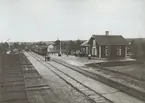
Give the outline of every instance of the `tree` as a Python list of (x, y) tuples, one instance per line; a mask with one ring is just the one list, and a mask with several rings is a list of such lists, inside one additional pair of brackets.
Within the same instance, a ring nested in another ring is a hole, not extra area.
[(15, 42), (13, 45), (13, 48), (17, 48), (18, 49), (20, 47), (19, 42)]
[(137, 47), (138, 47), (135, 42), (135, 40), (132, 40), (131, 43), (131, 52), (133, 53), (133, 57), (136, 57), (137, 55)]
[(57, 49), (61, 48), (60, 47), (60, 40), (56, 40), (54, 44), (54, 45), (56, 48)]
[(76, 50), (75, 46), (76, 46), (74, 41), (70, 40), (68, 44), (68, 48), (69, 52), (75, 51)]
[(132, 40), (131, 45), (131, 52), (133, 53), (133, 57), (136, 58), (140, 59), (144, 57), (145, 59), (145, 42), (143, 42), (140, 40), (134, 41), (136, 40)]
[(78, 50), (79, 50), (82, 43), (79, 39), (76, 41), (76, 44), (75, 49)]
[(5, 52), (9, 49), (9, 45), (6, 41), (5, 43), (1, 43), (0, 48), (0, 52), (3, 53), (1, 52)]
[(46, 43), (41, 41), (42, 42), (38, 42), (35, 44), (41, 46), (46, 45)]
[(23, 43), (20, 45), (21, 49), (25, 49), (26, 44)]
[(145, 43), (142, 43), (141, 48), (142, 46), (142, 58), (145, 59)]
[(4, 49), (8, 49), (9, 47), (9, 45), (6, 41), (4, 44), (3, 42), (3, 47)]

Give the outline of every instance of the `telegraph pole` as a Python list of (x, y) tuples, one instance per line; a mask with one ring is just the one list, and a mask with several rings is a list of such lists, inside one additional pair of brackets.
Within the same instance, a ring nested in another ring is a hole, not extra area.
[(61, 40), (60, 42), (60, 56), (61, 54)]
[(9, 51), (10, 49), (10, 45), (9, 41), (10, 39), (7, 40)]

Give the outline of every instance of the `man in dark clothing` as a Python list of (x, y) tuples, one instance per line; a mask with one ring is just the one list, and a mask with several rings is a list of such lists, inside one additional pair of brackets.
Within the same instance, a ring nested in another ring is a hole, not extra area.
[(45, 57), (45, 61), (50, 60), (50, 57), (48, 53), (47, 53)]

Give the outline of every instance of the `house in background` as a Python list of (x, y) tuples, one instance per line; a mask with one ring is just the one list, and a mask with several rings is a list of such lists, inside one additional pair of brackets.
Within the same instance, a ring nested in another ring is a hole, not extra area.
[[(92, 35), (92, 37), (88, 40), (87, 44), (87, 46), (84, 42), (85, 46), (85, 51), (88, 50), (88, 52), (92, 57), (96, 57), (100, 59), (102, 58), (115, 59), (119, 58), (123, 58), (127, 56), (127, 46), (128, 44), (126, 40), (120, 35), (109, 35), (109, 31), (107, 31), (106, 30), (105, 35)], [(87, 48), (88, 46), (88, 49), (86, 49)], [(82, 45), (83, 47), (83, 44)]]
[(54, 51), (54, 44), (55, 43), (51, 42), (47, 44), (47, 53), (53, 53)]

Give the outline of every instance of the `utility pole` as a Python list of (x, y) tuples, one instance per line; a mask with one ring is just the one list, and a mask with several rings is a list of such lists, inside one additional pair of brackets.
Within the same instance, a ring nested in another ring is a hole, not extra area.
[(61, 40), (60, 42), (60, 56), (61, 54)]
[(9, 51), (10, 49), (10, 45), (9, 41), (10, 39), (7, 40)]

